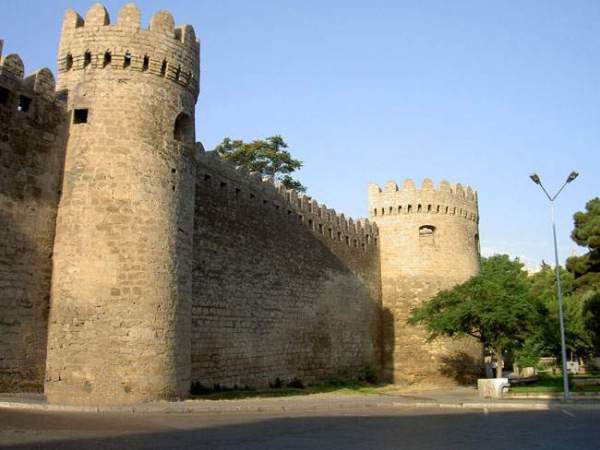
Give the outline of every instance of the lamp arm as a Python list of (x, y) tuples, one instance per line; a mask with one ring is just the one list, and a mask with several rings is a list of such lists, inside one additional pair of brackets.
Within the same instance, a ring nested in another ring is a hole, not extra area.
[[(541, 182), (539, 183), (538, 183), (541, 188), (547, 197), (551, 202), (553, 201), (555, 197), (551, 197), (548, 192), (545, 188)], [(561, 189), (562, 191), (562, 188)], [(560, 191), (559, 192), (560, 194)]]
[(562, 191), (569, 182), (567, 180), (558, 191), (551, 199), (551, 201), (554, 201)]

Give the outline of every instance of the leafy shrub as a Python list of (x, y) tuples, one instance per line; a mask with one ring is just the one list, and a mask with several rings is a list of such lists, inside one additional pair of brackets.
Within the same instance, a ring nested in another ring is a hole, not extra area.
[(360, 381), (363, 381), (369, 384), (377, 384), (379, 380), (378, 374), (376, 369), (372, 366), (367, 366), (363, 368), (361, 376), (359, 378)]

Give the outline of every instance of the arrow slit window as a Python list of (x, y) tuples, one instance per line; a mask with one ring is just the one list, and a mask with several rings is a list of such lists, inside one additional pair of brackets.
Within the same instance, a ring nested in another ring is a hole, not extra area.
[(432, 225), (424, 225), (419, 228), (419, 244), (426, 246), (435, 246), (435, 241), (436, 227)]

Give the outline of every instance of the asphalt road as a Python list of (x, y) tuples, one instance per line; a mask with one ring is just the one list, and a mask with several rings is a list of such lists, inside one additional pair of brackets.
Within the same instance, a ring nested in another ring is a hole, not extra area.
[(83, 413), (49, 413), (0, 410), (0, 448), (31, 449), (253, 449), (483, 449), (600, 449), (600, 411), (569, 410), (504, 412), (475, 410), (405, 409), (387, 408), (363, 408), (341, 411), (293, 414), (252, 413), (170, 414), (137, 416), (127, 415)]

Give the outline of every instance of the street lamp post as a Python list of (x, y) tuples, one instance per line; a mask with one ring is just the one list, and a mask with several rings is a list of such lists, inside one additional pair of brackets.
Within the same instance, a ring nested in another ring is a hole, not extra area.
[(562, 291), (560, 279), (560, 275), (556, 231), (554, 201), (562, 191), (566, 185), (577, 178), (578, 174), (574, 170), (554, 196), (550, 195), (542, 184), (539, 176), (535, 173), (529, 176), (533, 182), (539, 185), (549, 200), (551, 205), (551, 209), (553, 236), (554, 245), (555, 261), (556, 282), (559, 311), (560, 334), (561, 340), (562, 372), (563, 376), (564, 392), (564, 400), (566, 401), (570, 399), (567, 368), (566, 348), (564, 326), (563, 303)]

